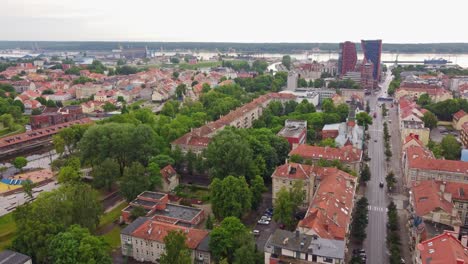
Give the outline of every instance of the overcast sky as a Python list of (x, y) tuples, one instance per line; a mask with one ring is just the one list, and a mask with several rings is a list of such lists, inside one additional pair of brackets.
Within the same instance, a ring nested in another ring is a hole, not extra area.
[(382, 38), (386, 43), (464, 42), (468, 42), (468, 22), (466, 18), (468, 4), (463, 0), (390, 0), (384, 1), (374, 0), (193, 0), (27, 0), (0, 0), (0, 40), (62, 40), (87, 41), (92, 40), (113, 41), (191, 41), (214, 42), (337, 42), (345, 40), (358, 41), (362, 39)]

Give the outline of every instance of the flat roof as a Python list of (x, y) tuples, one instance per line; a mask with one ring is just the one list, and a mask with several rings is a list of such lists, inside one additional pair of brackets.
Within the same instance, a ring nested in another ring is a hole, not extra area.
[(32, 259), (28, 256), (21, 253), (9, 250), (5, 250), (0, 252), (0, 264), (23, 264), (29, 260), (31, 260)]
[(168, 203), (165, 210), (157, 210), (154, 215), (159, 215), (177, 219), (180, 219), (186, 221), (190, 221), (198, 215), (202, 210), (202, 209), (191, 207), (173, 204)]
[(137, 198), (130, 203), (139, 205), (143, 206), (152, 207), (156, 205), (157, 203), (158, 202), (144, 200)]
[(285, 137), (299, 137), (305, 128), (306, 130), (307, 122), (308, 121), (296, 120), (286, 120), (285, 125), (278, 133), (278, 135)]
[[(126, 212), (131, 212), (135, 207), (135, 206), (130, 205), (128, 206), (127, 207), (122, 210)], [(151, 210), (149, 209), (143, 208), (146, 212), (147, 213)]]
[(140, 196), (153, 199), (159, 200), (165, 196), (165, 194), (164, 193), (154, 192), (146, 191), (142, 193), (138, 196)]
[(131, 235), (133, 232), (135, 230), (145, 222), (151, 218), (145, 217), (140, 217), (138, 218), (127, 226), (121, 231), (121, 234), (126, 235)]

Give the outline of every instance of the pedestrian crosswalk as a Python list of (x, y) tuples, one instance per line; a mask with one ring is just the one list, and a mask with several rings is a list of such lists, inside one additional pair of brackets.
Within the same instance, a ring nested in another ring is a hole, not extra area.
[(384, 212), (388, 212), (388, 209), (384, 207), (380, 207), (369, 205), (368, 208), (369, 211)]

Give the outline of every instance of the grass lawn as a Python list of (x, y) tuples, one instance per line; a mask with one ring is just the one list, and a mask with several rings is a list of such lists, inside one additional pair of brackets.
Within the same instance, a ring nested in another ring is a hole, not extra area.
[(101, 217), (99, 227), (98, 225), (98, 229), (112, 223), (119, 218), (121, 214), (121, 210), (125, 208), (128, 204), (125, 202), (123, 202), (123, 203), (111, 210), (110, 212), (106, 213)]
[(111, 250), (120, 247), (121, 243), (120, 234), (122, 228), (118, 225), (116, 225), (112, 230), (102, 236), (107, 243), (111, 246)]
[(10, 213), (1, 217), (0, 218), (0, 250), (4, 249), (11, 244), (13, 238), (16, 230), (16, 225), (13, 219), (13, 217), (12, 213)]
[(196, 199), (204, 201), (209, 201), (209, 198), (210, 192), (208, 188), (190, 185), (188, 185), (180, 184), (175, 190), (177, 196), (185, 198)]

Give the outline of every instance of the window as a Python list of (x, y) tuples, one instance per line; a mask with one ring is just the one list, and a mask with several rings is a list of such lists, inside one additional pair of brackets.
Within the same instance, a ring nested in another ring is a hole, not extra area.
[(463, 208), (464, 203), (463, 205), (463, 203), (459, 203), (459, 208)]
[(324, 262), (329, 263), (333, 263), (333, 259), (331, 258), (324, 257), (323, 260)]
[(282, 183), (285, 184), (286, 182), (286, 180), (283, 180)]
[(137, 253), (139, 253), (138, 248), (136, 250)]

